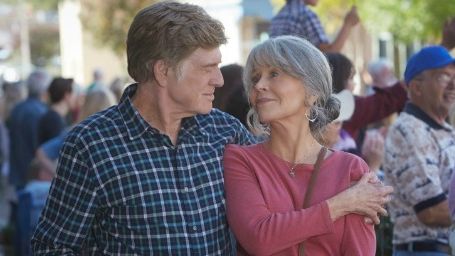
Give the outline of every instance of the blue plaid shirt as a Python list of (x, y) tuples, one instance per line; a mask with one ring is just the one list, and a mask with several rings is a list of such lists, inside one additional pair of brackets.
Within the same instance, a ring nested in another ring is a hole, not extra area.
[(324, 30), (317, 15), (306, 6), (302, 0), (288, 0), (286, 4), (272, 20), (271, 22), (269, 31), (270, 37), (276, 37), (282, 35), (292, 35), (304, 38), (316, 46), (320, 45), (320, 44), (329, 42)]
[(230, 233), (226, 224), (222, 160), (225, 145), (230, 143), (247, 144), (253, 143), (254, 139), (238, 120), (214, 108), (209, 115), (200, 115), (183, 119), (177, 145), (173, 145), (168, 137), (149, 125), (132, 105), (131, 99), (138, 85), (131, 85), (125, 92), (120, 103), (83, 121), (69, 133), (60, 154), (57, 175), (53, 182), (47, 202), (32, 241), (33, 252), (37, 255), (48, 254), (52, 255), (77, 254), (106, 255), (234, 255)]

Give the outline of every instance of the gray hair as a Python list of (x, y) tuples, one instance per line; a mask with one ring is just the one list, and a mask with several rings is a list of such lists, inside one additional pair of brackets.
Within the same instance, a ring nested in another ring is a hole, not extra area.
[(38, 97), (47, 91), (49, 85), (51, 81), (51, 77), (46, 71), (41, 69), (36, 69), (38, 70), (35, 70), (31, 73), (30, 74), (27, 79), (27, 83), (28, 93), (29, 97)]
[[(330, 67), (324, 54), (315, 47), (308, 40), (293, 36), (278, 36), (280, 37), (271, 38), (255, 47), (251, 52), (248, 57), (244, 72), (244, 85), (248, 97), (254, 86), (253, 79), (254, 74), (257, 69), (263, 67), (273, 67), (278, 69), (289, 75), (302, 81), (309, 95), (314, 95), (318, 98), (310, 110), (310, 117), (317, 116), (316, 121), (309, 123), (310, 129), (315, 138), (320, 138), (323, 128), (330, 122), (336, 119), (339, 115), (340, 103), (335, 97), (331, 96), (332, 90), (332, 77)], [(247, 116), (247, 121), (248, 125), (253, 132), (259, 135), (268, 134), (268, 125), (260, 123), (256, 110), (252, 107)], [(305, 104), (310, 104), (306, 101)]]
[(378, 59), (373, 61), (368, 64), (368, 73), (369, 71), (370, 75), (375, 76), (380, 75), (381, 72), (384, 68), (393, 69), (393, 65), (388, 59), (384, 58), (380, 58)]

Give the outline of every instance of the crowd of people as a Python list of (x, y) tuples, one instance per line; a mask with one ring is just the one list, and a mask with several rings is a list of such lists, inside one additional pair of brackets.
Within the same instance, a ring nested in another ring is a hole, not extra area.
[[(351, 60), (340, 52), (353, 27), (360, 22), (355, 5), (348, 11), (338, 34), (332, 42), (327, 37), (317, 15), (307, 6), (315, 6), (319, 0), (287, 0), (285, 5), (271, 21), (270, 38), (252, 48), (244, 66), (233, 64), (219, 68), (222, 58), (220, 47), (227, 42), (223, 25), (196, 5), (170, 1), (158, 2), (139, 11), (130, 25), (126, 41), (127, 72), (134, 81), (125, 88), (122, 79), (116, 79), (109, 88), (100, 69), (94, 70), (92, 83), (84, 91), (70, 78), (52, 77), (44, 70), (33, 71), (25, 82), (29, 96), (7, 108), (5, 123), (0, 122), (0, 146), (2, 173), (6, 173), (15, 193), (29, 192), (34, 201), (46, 201), (43, 209), (33, 213), (34, 230), (31, 246), (33, 255), (363, 255), (376, 255), (375, 224), (379, 224), (382, 216), (390, 216), (393, 223), (393, 255), (451, 255), (450, 244), (455, 250), (455, 232), (450, 229), (455, 220), (455, 179), (452, 174), (455, 169), (455, 131), (451, 122), (455, 117), (455, 60), (449, 52), (455, 47), (455, 18), (444, 24), (442, 43), (423, 47), (408, 59), (403, 82), (393, 73), (393, 65), (385, 59), (377, 59), (367, 67), (373, 81), (365, 95), (354, 95), (356, 69)], [(17, 201), (13, 196), (11, 222), (15, 221)]]

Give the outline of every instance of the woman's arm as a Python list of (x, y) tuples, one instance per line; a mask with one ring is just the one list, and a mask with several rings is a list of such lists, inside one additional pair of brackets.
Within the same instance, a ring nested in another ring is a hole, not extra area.
[(370, 172), (363, 175), (359, 182), (353, 186), (341, 192), (335, 196), (327, 200), (327, 202), (332, 220), (335, 220), (345, 215), (352, 213), (360, 214), (369, 218), (376, 224), (380, 224), (378, 213), (386, 217), (387, 213), (384, 206), (390, 199), (389, 195), (393, 192), (393, 188), (390, 186), (385, 186), (381, 183), (376, 182), (377, 178), (375, 174)]
[(345, 217), (345, 222), (342, 242), (341, 245), (341, 250), (342, 254), (347, 256), (354, 255), (371, 256), (375, 255), (376, 249), (376, 239), (375, 235), (374, 226), (365, 223), (363, 217), (359, 215), (355, 214), (350, 214)]

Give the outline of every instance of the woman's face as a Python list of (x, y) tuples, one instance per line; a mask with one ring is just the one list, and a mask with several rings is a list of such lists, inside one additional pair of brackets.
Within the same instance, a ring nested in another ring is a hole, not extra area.
[[(305, 103), (307, 93), (302, 81), (287, 74), (281, 70), (273, 67), (263, 67), (256, 69), (252, 76), (252, 80), (253, 86), (250, 92), (250, 101), (252, 105), (256, 110), (262, 123), (268, 123), (276, 121), (280, 121), (297, 117), (300, 118), (305, 118), (304, 116), (308, 108)], [(310, 98), (315, 98), (314, 96)]]

